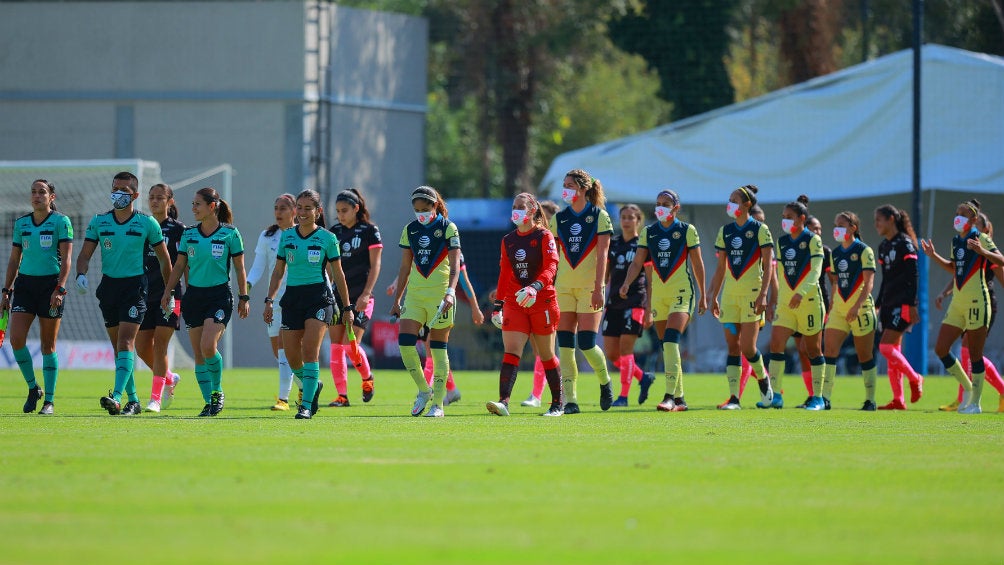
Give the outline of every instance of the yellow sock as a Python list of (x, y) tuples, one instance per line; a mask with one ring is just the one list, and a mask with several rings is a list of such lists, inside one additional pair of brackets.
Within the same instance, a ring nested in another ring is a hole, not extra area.
[(827, 399), (831, 399), (835, 383), (836, 369), (835, 364), (828, 364), (825, 365), (824, 379), (823, 379), (821, 396)]
[(675, 394), (678, 388), (682, 391), (682, 379), (681, 356), (679, 347), (679, 343), (669, 342), (663, 342), (663, 349), (664, 361), (665, 367), (666, 393), (675, 396), (682, 396), (682, 392), (679, 394)]
[(565, 403), (577, 403), (577, 395), (576, 386), (578, 373), (575, 355), (575, 349), (571, 348), (559, 347), (559, 359), (564, 393), (565, 393)]
[(424, 391), (428, 388), (421, 365), (421, 361), (416, 348), (413, 344), (412, 346), (400, 346), (400, 350), (403, 363), (406, 369), (417, 385), (419, 391)]
[(441, 347), (430, 346), (430, 351), (433, 359), (434, 369), (434, 376), (433, 387), (434, 391), (433, 398), (433, 404), (437, 406), (442, 406), (446, 390), (446, 383), (450, 368), (446, 345), (444, 342)]
[(595, 345), (587, 350), (582, 350), (587, 361), (593, 369), (596, 374), (601, 385), (608, 384), (611, 380), (607, 366), (606, 358), (602, 350), (599, 346)]

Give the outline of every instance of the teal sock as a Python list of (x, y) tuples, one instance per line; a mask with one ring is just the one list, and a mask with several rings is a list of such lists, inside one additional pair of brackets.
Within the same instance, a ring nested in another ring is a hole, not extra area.
[(210, 404), (212, 389), (212, 384), (208, 369), (207, 368), (205, 363), (195, 365), (195, 376), (204, 400), (206, 404)]
[(58, 357), (56, 353), (43, 355), (43, 374), (45, 394), (45, 401), (52, 403), (58, 375)]
[(319, 374), (319, 362), (304, 363), (301, 369), (301, 377), (303, 384), (303, 404), (309, 407), (313, 401), (317, 389)]
[(221, 384), (222, 380), (222, 355), (217, 351), (213, 357), (207, 358), (205, 360), (205, 364), (211, 380), (211, 392), (222, 392)]
[(13, 351), (15, 359), (27, 384), (28, 388), (32, 389), (36, 387), (37, 383), (34, 372), (32, 357), (27, 347), (25, 347)]
[(303, 376), (303, 367), (296, 369), (292, 369), (294, 379), (299, 389), (301, 397), (304, 388), (304, 384), (302, 380)]
[(138, 402), (139, 400), (133, 371), (129, 375), (125, 385), (125, 392), (129, 402)]
[[(117, 401), (121, 401), (122, 393), (125, 389), (134, 368), (134, 359), (132, 351), (119, 351), (116, 355), (116, 359), (115, 380), (112, 398)], [(133, 384), (133, 390), (135, 395), (135, 387)]]

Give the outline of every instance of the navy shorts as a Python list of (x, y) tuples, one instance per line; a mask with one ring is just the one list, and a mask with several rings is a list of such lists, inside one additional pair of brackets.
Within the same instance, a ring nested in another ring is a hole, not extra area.
[(40, 318), (46, 318), (57, 319), (63, 316), (63, 304), (55, 308), (51, 308), (51, 296), (57, 287), (58, 275), (35, 276), (19, 274), (14, 282), (11, 300), (11, 313), (25, 313), (35, 315)]
[(229, 284), (223, 284), (212, 287), (199, 287), (189, 286), (181, 303), (181, 312), (187, 328), (198, 328), (204, 325), (206, 319), (211, 319), (215, 322), (226, 326), (231, 318), (233, 309), (233, 295)]
[(330, 326), (334, 321), (335, 299), (326, 282), (308, 285), (294, 286), (287, 286), (280, 303), (282, 310), (281, 330), (303, 330), (307, 319), (315, 319)]
[(147, 308), (147, 278), (145, 274), (132, 277), (118, 278), (103, 276), (99, 285), (96, 289), (96, 293), (106, 328), (115, 327), (124, 322), (128, 323), (141, 324), (146, 314)]

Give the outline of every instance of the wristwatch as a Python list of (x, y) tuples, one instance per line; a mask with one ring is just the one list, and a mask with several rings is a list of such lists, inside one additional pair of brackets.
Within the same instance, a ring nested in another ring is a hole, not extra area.
[(240, 294), (242, 295), (238, 295), (239, 302), (240, 301), (248, 301), (250, 300), (250, 296), (246, 294)]
[(267, 297), (264, 299), (264, 303), (267, 304), (273, 304), (274, 300), (271, 298)]
[(59, 295), (64, 296), (68, 293), (66, 288), (62, 286), (57, 286), (56, 291)]
[(12, 292), (12, 290), (8, 288), (2, 288), (2, 293), (9, 296)]

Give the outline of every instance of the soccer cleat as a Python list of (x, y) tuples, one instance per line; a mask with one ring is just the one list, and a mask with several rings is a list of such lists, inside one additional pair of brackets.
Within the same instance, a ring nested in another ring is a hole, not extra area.
[(564, 405), (563, 410), (563, 414), (580, 414), (580, 409), (577, 403), (573, 402), (569, 402)]
[(224, 393), (221, 391), (214, 391), (211, 395), (211, 400), (210, 402), (211, 408), (209, 416), (216, 416), (223, 411), (224, 407), (225, 397)]
[(871, 400), (865, 400), (860, 410), (863, 411), (876, 411), (877, 407), (875, 402)]
[(454, 389), (446, 391), (443, 402), (444, 406), (452, 404), (460, 401), (462, 397), (461, 393), (458, 388), (454, 388)]
[(823, 409), (826, 410), (831, 410), (831, 403), (829, 399), (825, 397), (822, 397), (823, 402), (824, 406)]
[(649, 372), (645, 372), (639, 383), (639, 387), (638, 404), (644, 404), (648, 397), (650, 388), (655, 381), (655, 375)]
[(362, 381), (362, 399), (364, 403), (368, 403), (372, 400), (374, 393), (374, 381), (371, 375), (371, 377)]
[(608, 381), (606, 384), (600, 385), (600, 404), (601, 410), (605, 411), (609, 409), (613, 401), (612, 386), (612, 382)]
[(730, 396), (728, 400), (724, 403), (718, 406), (718, 410), (740, 410), (741, 406), (738, 397), (734, 396)]
[(609, 406), (614, 407), (625, 407), (629, 406), (628, 399), (626, 396), (617, 396), (619, 397), (613, 401), (613, 403)]
[(970, 415), (973, 414), (981, 414), (982, 412), (980, 404), (974, 403), (970, 403), (963, 406), (960, 406), (957, 413)]
[(672, 412), (675, 407), (675, 402), (671, 394), (666, 394), (661, 402), (656, 407), (658, 411), (667, 412)]
[(761, 401), (764, 405), (763, 408), (771, 407), (774, 394), (773, 390), (772, 390), (769, 377), (765, 375), (763, 379), (758, 380), (758, 384), (761, 394)]
[(119, 415), (121, 412), (121, 404), (113, 398), (111, 390), (108, 395), (100, 398), (99, 401), (102, 408), (108, 411), (109, 415)]
[(521, 402), (521, 406), (528, 407), (532, 407), (536, 408), (541, 406), (541, 399), (537, 397), (532, 394), (525, 400)]
[(339, 395), (337, 398), (328, 404), (329, 407), (350, 407), (350, 402), (346, 395)]
[(1001, 396), (999, 402), (998, 413), (1004, 413), (1004, 396)]
[(443, 418), (445, 415), (444, 411), (442, 407), (437, 405), (432, 405), (427, 412), (424, 417)]
[(895, 399), (894, 399), (885, 405), (876, 407), (879, 410), (907, 410), (907, 408), (903, 402)]
[(162, 407), (161, 402), (156, 400), (151, 400), (146, 407), (144, 411), (159, 413)]
[(825, 409), (825, 404), (822, 397), (818, 396), (813, 396), (808, 399), (806, 403), (805, 410), (814, 411), (820, 411)]
[(675, 405), (673, 409), (674, 412), (682, 412), (688, 410), (688, 406), (683, 396), (674, 398), (674, 403)]
[(772, 399), (771, 408), (778, 409), (783, 409), (783, 398), (781, 393), (775, 392)]
[(126, 416), (138, 415), (142, 412), (142, 408), (139, 402), (135, 401), (128, 401), (124, 407), (122, 408), (121, 415)]
[(546, 417), (558, 417), (564, 415), (564, 410), (559, 402), (552, 402), (549, 407), (547, 411), (540, 415)]
[(808, 396), (805, 401), (804, 400), (802, 404), (796, 406), (795, 408), (799, 409), (803, 409), (807, 408), (807, 406), (812, 400), (813, 396)]
[(962, 400), (959, 404), (956, 410), (960, 412), (964, 408), (971, 403), (972, 395), (972, 390), (964, 390), (962, 396)]
[(507, 405), (503, 402), (492, 402), (490, 401), (486, 403), (486, 409), (491, 413), (500, 416), (509, 416), (510, 414)]
[(312, 413), (310, 409), (306, 406), (301, 404), (298, 408), (297, 412), (294, 418), (297, 419), (312, 419)]
[(920, 377), (917, 383), (911, 382), (909, 383), (911, 394), (910, 403), (915, 403), (920, 400), (923, 394), (923, 377)]
[(162, 393), (161, 404), (161, 409), (168, 409), (174, 400), (175, 388), (181, 379), (181, 375), (174, 374), (170, 384), (166, 384)]
[(312, 415), (317, 414), (319, 407), (319, 401), (322, 389), (323, 389), (323, 383), (318, 380), (317, 387), (314, 397), (311, 403), (310, 407), (310, 411)]
[(957, 411), (960, 403), (956, 400), (949, 403), (950, 404), (943, 405), (939, 407), (939, 411), (944, 411), (953, 412)]
[(206, 404), (202, 410), (198, 415), (198, 417), (207, 417), (211, 415), (212, 405), (210, 404)]
[(290, 408), (289, 404), (287, 400), (277, 398), (276, 403), (271, 408), (272, 411), (288, 411)]
[(42, 407), (37, 414), (44, 415), (52, 415), (54, 412), (54, 407), (52, 402), (45, 401)]
[(44, 392), (38, 385), (28, 390), (26, 400), (23, 406), (23, 413), (30, 413), (35, 411), (38, 401), (44, 397)]
[(411, 411), (411, 415), (416, 417), (421, 415), (425, 410), (428, 403), (431, 399), (433, 394), (433, 388), (428, 388), (427, 390), (419, 392), (417, 395)]

